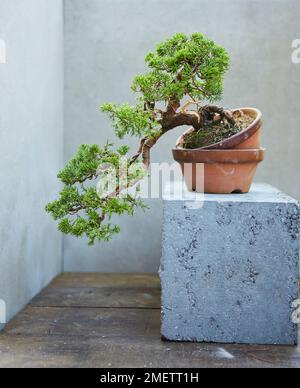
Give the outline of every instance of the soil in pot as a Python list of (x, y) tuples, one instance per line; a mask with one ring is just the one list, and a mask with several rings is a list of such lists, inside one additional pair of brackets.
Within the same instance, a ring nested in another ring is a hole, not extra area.
[[(227, 123), (226, 120), (222, 120), (218, 117), (212, 121), (204, 128), (197, 131), (193, 128), (184, 133), (177, 141), (176, 147), (173, 151), (173, 155), (175, 160), (180, 163), (187, 186), (190, 191), (202, 191), (204, 182), (204, 192), (209, 193), (221, 194), (238, 193), (247, 193), (250, 189), (257, 166), (264, 158), (265, 150), (260, 147), (260, 135), (262, 123), (262, 115), (259, 110), (252, 108), (239, 108), (241, 109), (231, 111), (234, 117), (235, 125)], [(204, 177), (201, 171), (197, 172), (197, 164), (203, 164), (204, 170)]]
[(211, 124), (206, 126), (202, 129), (198, 131), (191, 132), (184, 135), (184, 141), (181, 148), (188, 149), (195, 149), (204, 148), (230, 138), (243, 130), (247, 128), (253, 123), (255, 119), (251, 115), (247, 114), (242, 114), (238, 111), (233, 114), (236, 124), (234, 127), (227, 122), (215, 122)]

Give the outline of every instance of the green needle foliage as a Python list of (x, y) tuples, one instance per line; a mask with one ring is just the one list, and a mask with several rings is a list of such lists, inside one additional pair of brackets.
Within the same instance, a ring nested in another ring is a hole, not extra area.
[(119, 106), (112, 104), (108, 103), (101, 106), (102, 112), (107, 113), (112, 122), (113, 126), (115, 129), (116, 136), (122, 139), (127, 135), (141, 137), (146, 135), (150, 136), (160, 130), (160, 126), (151, 112), (145, 110), (143, 104), (138, 104), (132, 107), (126, 104)]
[[(124, 214), (133, 215), (137, 208), (145, 209), (143, 202), (135, 195), (126, 194), (121, 197), (102, 197), (95, 186), (84, 185), (84, 182), (98, 178), (100, 179), (101, 174), (113, 171), (117, 173), (115, 177), (117, 185), (126, 178), (129, 186), (138, 179), (143, 177), (143, 172), (138, 164), (135, 169), (131, 166), (128, 170), (125, 178), (120, 176), (119, 171), (120, 162), (126, 154), (128, 150), (127, 146), (121, 147), (117, 152), (111, 151), (111, 145), (108, 145), (101, 149), (96, 145), (82, 145), (77, 154), (58, 175), (64, 186), (59, 196), (59, 199), (50, 203), (46, 207), (46, 211), (52, 215), (55, 220), (60, 220), (58, 228), (62, 233), (78, 237), (87, 236), (90, 245), (94, 244), (96, 240), (103, 241), (108, 241), (116, 234), (120, 232), (120, 228), (110, 222), (113, 215), (120, 215)], [(99, 166), (105, 166), (104, 171), (99, 171)], [(108, 220), (105, 224), (104, 219)]]
[(78, 237), (86, 236), (91, 246), (97, 241), (108, 241), (116, 234), (120, 232), (120, 228), (112, 223), (112, 216), (125, 214), (133, 215), (138, 208), (145, 209), (145, 205), (138, 197), (138, 193), (119, 195), (127, 188), (131, 188), (144, 177), (150, 161), (150, 150), (164, 133), (180, 125), (193, 125), (195, 129), (199, 129), (200, 111), (191, 112), (179, 111), (183, 98), (187, 97), (198, 106), (200, 100), (215, 101), (220, 99), (223, 91), (223, 77), (229, 66), (229, 56), (225, 50), (199, 32), (191, 35), (177, 34), (157, 46), (155, 52), (150, 52), (145, 58), (150, 72), (135, 77), (132, 84), (132, 89), (137, 95), (136, 105), (132, 106), (127, 104), (119, 105), (108, 103), (102, 105), (101, 110), (107, 114), (112, 123), (117, 137), (122, 139), (127, 135), (141, 138), (140, 150), (132, 157), (128, 158), (129, 148), (125, 145), (117, 150), (113, 150), (113, 144), (108, 144), (102, 148), (95, 145), (82, 145), (75, 156), (58, 175), (63, 185), (59, 198), (46, 206), (46, 210), (59, 223), (58, 228), (62, 233)]
[(223, 90), (223, 78), (225, 73), (229, 67), (229, 56), (223, 47), (217, 45), (211, 40), (199, 33), (195, 33), (190, 36), (183, 34), (177, 34), (157, 46), (156, 52), (150, 52), (146, 57), (146, 63), (151, 70), (148, 74), (138, 76), (134, 79), (132, 87), (133, 90), (142, 94), (144, 100), (152, 102), (167, 101), (176, 99), (180, 101), (187, 94), (195, 100), (204, 100), (215, 101), (221, 98)]

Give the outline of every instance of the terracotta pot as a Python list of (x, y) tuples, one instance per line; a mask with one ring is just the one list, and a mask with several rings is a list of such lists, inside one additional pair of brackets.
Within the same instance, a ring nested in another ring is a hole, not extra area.
[[(252, 108), (241, 108), (232, 110), (232, 112), (238, 111), (242, 111), (244, 113), (253, 117), (253, 123), (242, 131), (235, 135), (227, 139), (209, 146), (201, 148), (206, 150), (213, 149), (260, 149), (260, 138), (262, 122), (262, 113), (258, 109)], [(176, 147), (181, 148), (183, 143), (182, 135), (178, 140)], [(187, 134), (194, 130), (192, 128), (185, 132)]]
[(173, 152), (174, 159), (180, 163), (188, 190), (193, 191), (203, 191), (199, 189), (203, 180), (202, 169), (197, 169), (198, 164), (204, 165), (204, 192), (218, 194), (241, 193), (245, 193), (249, 192), (257, 167), (258, 163), (264, 160), (265, 149), (246, 149), (218, 150), (194, 150), (174, 149)]

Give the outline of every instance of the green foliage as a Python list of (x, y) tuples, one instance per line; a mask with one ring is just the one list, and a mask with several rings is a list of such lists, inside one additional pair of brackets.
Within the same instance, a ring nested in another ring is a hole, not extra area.
[[(102, 175), (110, 171), (115, 171), (116, 185), (125, 185), (125, 188), (135, 182), (138, 177), (142, 177), (143, 172), (138, 164), (129, 167), (130, 163), (125, 157), (130, 148), (126, 146), (120, 147), (116, 152), (111, 149), (113, 145), (109, 144), (102, 149), (95, 145), (81, 145), (77, 154), (58, 175), (64, 185), (61, 191), (58, 199), (50, 203), (46, 207), (46, 211), (51, 214), (54, 220), (60, 220), (58, 228), (62, 233), (78, 237), (86, 236), (91, 246), (97, 241), (108, 241), (116, 234), (120, 232), (120, 228), (108, 222), (104, 223), (104, 215), (110, 221), (113, 215), (120, 215), (124, 214), (133, 215), (138, 208), (146, 209), (144, 203), (135, 195), (126, 194), (123, 196), (110, 198), (101, 196), (97, 189), (97, 178), (102, 179)], [(95, 180), (89, 187), (85, 187), (83, 182), (87, 180)], [(123, 171), (125, 171), (125, 177), (123, 177)], [(116, 190), (115, 186), (112, 190)]]
[(212, 101), (220, 99), (223, 91), (223, 78), (225, 73), (229, 67), (229, 56), (223, 47), (217, 45), (211, 40), (199, 33), (195, 33), (190, 36), (183, 34), (176, 34), (171, 38), (159, 44), (155, 52), (150, 52), (146, 57), (146, 63), (151, 70), (148, 74), (138, 76), (134, 79), (132, 87), (133, 90), (142, 94), (144, 100), (152, 102), (165, 101), (169, 101), (174, 99), (181, 100), (186, 94), (197, 100), (201, 100), (205, 99)]
[(112, 121), (117, 136), (122, 139), (127, 135), (141, 137), (146, 135), (150, 136), (154, 133), (160, 128), (154, 117), (152, 113), (144, 109), (143, 104), (138, 104), (135, 106), (130, 106), (126, 104), (119, 106), (115, 104), (108, 103), (101, 106), (102, 112), (107, 113), (109, 117)]
[(129, 194), (128, 194), (121, 198), (116, 198), (118, 197), (111, 198), (107, 201), (104, 210), (106, 215), (107, 214), (110, 220), (114, 214), (120, 215), (127, 214), (133, 216), (135, 212), (135, 211), (138, 207), (142, 209), (142, 210), (146, 210), (147, 206), (143, 203), (143, 201), (137, 198), (136, 198)]
[(83, 182), (88, 179), (92, 179), (96, 174), (97, 169), (101, 160), (105, 155), (109, 154), (109, 150), (108, 146), (102, 150), (96, 145), (81, 145), (75, 158), (70, 161), (66, 166), (58, 175), (58, 177), (64, 184), (69, 185), (75, 184), (77, 182)]
[(183, 98), (185, 90), (183, 84), (179, 82), (174, 82), (174, 77), (169, 73), (162, 71), (155, 70), (145, 75), (140, 75), (136, 77), (133, 81), (132, 86), (132, 90), (142, 94), (142, 98), (146, 101), (152, 102), (152, 103), (169, 100), (172, 96), (177, 95), (179, 99)]
[(112, 237), (120, 232), (120, 228), (118, 226), (109, 224), (99, 224), (99, 217), (97, 212), (88, 212), (88, 218), (78, 217), (73, 220), (68, 219), (70, 218), (65, 218), (60, 221), (58, 228), (61, 232), (67, 235), (71, 235), (75, 237), (82, 237), (85, 235), (88, 239), (90, 245), (94, 245), (96, 240), (106, 242), (110, 241)]
[(138, 94), (136, 106), (109, 104), (102, 105), (101, 110), (109, 116), (119, 138), (124, 138), (125, 135), (142, 137), (147, 136), (155, 136), (161, 132), (162, 128), (154, 108), (160, 103), (168, 103), (172, 101), (181, 101), (186, 95), (195, 100), (217, 101), (222, 97), (224, 73), (229, 69), (229, 57), (225, 49), (200, 33), (189, 35), (179, 33), (159, 44), (154, 52), (148, 53), (145, 60), (150, 70), (147, 74), (135, 76), (132, 85), (132, 90)]
[(74, 186), (65, 186), (61, 192), (60, 191), (59, 199), (50, 203), (46, 205), (46, 211), (52, 214), (54, 220), (58, 220), (66, 216), (71, 212), (73, 212), (77, 209), (80, 208), (83, 202), (84, 196), (80, 194), (78, 188)]
[[(141, 137), (149, 150), (167, 128), (164, 119), (169, 116), (173, 108), (174, 114), (182, 99), (187, 96), (195, 100), (207, 100), (212, 101), (220, 99), (223, 89), (223, 81), (224, 75), (229, 66), (229, 58), (225, 49), (217, 45), (200, 33), (196, 33), (189, 36), (184, 34), (177, 34), (158, 45), (155, 52), (150, 52), (146, 57), (146, 63), (149, 68), (148, 73), (135, 77), (132, 84), (132, 90), (137, 93), (137, 102), (135, 106), (108, 103), (101, 106), (102, 112), (106, 113), (112, 122), (116, 135), (121, 139), (128, 135)], [(90, 246), (97, 241), (108, 241), (121, 230), (118, 226), (111, 224), (112, 216), (125, 214), (132, 215), (139, 208), (145, 209), (145, 206), (136, 194), (114, 195), (133, 185), (145, 176), (145, 168), (149, 163), (141, 149), (134, 159), (126, 159), (130, 148), (125, 145), (114, 151), (111, 144), (107, 144), (103, 149), (95, 145), (81, 145), (77, 154), (58, 175), (64, 186), (61, 191), (58, 199), (48, 204), (45, 209), (55, 220), (59, 220), (59, 230), (63, 233), (79, 237), (87, 236)], [(138, 159), (142, 154), (144, 158), (144, 167), (138, 163)], [(169, 108), (164, 110), (157, 108), (164, 104)]]

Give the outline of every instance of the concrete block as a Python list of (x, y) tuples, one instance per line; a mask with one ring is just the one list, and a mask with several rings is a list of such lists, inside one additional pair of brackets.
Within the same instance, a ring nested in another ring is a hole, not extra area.
[(297, 344), (297, 325), (292, 322), (293, 309), (292, 304), (299, 296), (299, 234), (300, 214), (298, 202), (268, 185), (255, 184), (249, 194), (239, 195), (205, 195), (203, 207), (191, 206), (196, 196), (201, 194), (186, 193), (185, 198), (164, 196), (163, 247), (160, 273), (162, 285), (162, 335), (164, 339), (175, 341), (185, 341), (254, 344), (272, 344), (293, 345)]

